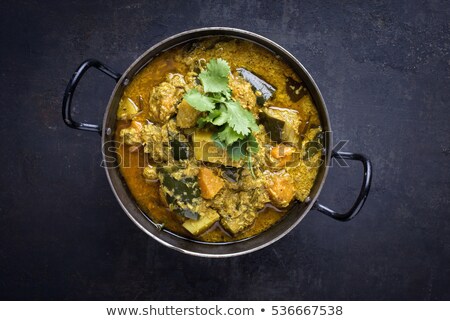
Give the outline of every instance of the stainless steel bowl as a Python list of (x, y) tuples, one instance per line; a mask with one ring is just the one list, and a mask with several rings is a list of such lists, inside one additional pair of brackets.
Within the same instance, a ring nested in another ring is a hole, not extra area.
[[(214, 27), (191, 30), (177, 34), (158, 43), (149, 49), (131, 64), (129, 68), (122, 74), (115, 72), (104, 64), (94, 59), (87, 60), (78, 67), (68, 84), (63, 98), (63, 118), (65, 123), (72, 128), (100, 133), (103, 151), (103, 163), (106, 170), (106, 174), (114, 194), (125, 212), (129, 217), (140, 229), (159, 242), (173, 249), (191, 255), (207, 257), (229, 257), (249, 253), (270, 245), (291, 231), (305, 216), (312, 208), (343, 222), (352, 219), (362, 207), (369, 192), (372, 173), (370, 161), (362, 154), (349, 153), (332, 150), (332, 133), (327, 109), (320, 91), (312, 77), (301, 63), (283, 47), (264, 37), (248, 31), (232, 28)], [(114, 143), (114, 134), (116, 126), (116, 113), (120, 99), (125, 88), (141, 69), (145, 66), (157, 55), (173, 47), (193, 40), (213, 36), (222, 36), (238, 38), (253, 42), (270, 50), (287, 62), (300, 77), (310, 92), (317, 108), (325, 134), (323, 156), (323, 162), (311, 191), (308, 201), (302, 203), (297, 202), (280, 222), (267, 230), (255, 236), (234, 242), (220, 243), (210, 243), (193, 240), (177, 235), (154, 222), (138, 207), (121, 175), (115, 160)], [(354, 204), (350, 210), (344, 213), (337, 212), (318, 203), (317, 199), (327, 176), (329, 165), (332, 158), (361, 161), (364, 168), (364, 178), (360, 192)], [(102, 126), (77, 122), (72, 119), (71, 112), (71, 103), (73, 95), (78, 83), (86, 71), (92, 67), (96, 68), (114, 79), (117, 83), (112, 93), (106, 109)]]

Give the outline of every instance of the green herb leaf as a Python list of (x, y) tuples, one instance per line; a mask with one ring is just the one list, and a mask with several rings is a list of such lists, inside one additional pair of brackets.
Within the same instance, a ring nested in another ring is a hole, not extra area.
[(207, 96), (211, 99), (210, 100), (216, 103), (220, 103), (225, 102), (227, 98), (221, 93), (211, 93)]
[(211, 121), (214, 125), (218, 126), (222, 126), (223, 125), (229, 121), (229, 114), (227, 109), (222, 103), (219, 110), (219, 115), (216, 117)]
[(252, 131), (258, 131), (259, 128), (252, 113), (241, 106), (239, 102), (235, 101), (227, 101), (225, 103), (227, 107), (229, 113), (229, 117), (228, 122), (233, 129), (238, 133), (244, 135), (248, 135)]
[(208, 122), (206, 118), (207, 117), (201, 117), (197, 120), (197, 124), (199, 128), (203, 128)]
[(221, 111), (219, 109), (215, 109), (211, 111), (207, 115), (198, 119), (197, 123), (201, 129), (202, 128), (208, 123), (211, 123), (217, 118), (221, 115)]
[(244, 138), (244, 136), (243, 135), (238, 133), (228, 126), (224, 126), (226, 127), (221, 131), (219, 131), (216, 135), (217, 139), (225, 143), (227, 146), (232, 144), (237, 141)]
[(240, 138), (227, 147), (228, 154), (232, 159), (236, 161), (245, 158), (245, 157), (250, 158), (248, 161), (251, 165), (251, 155), (257, 153), (259, 149), (258, 144), (254, 136), (251, 134), (245, 137)]
[(231, 96), (232, 98), (231, 94), (231, 90), (229, 87), (226, 91), (222, 92), (222, 96), (223, 94), (226, 100), (230, 100), (232, 99)]
[(201, 94), (195, 89), (191, 89), (190, 91), (185, 94), (183, 98), (187, 101), (189, 105), (190, 105), (197, 110), (203, 112), (208, 111), (212, 111), (215, 107), (214, 101), (213, 103), (210, 98), (206, 96)]
[(203, 127), (208, 123), (211, 123), (217, 126), (221, 126), (225, 124), (228, 120), (228, 116), (226, 107), (222, 105), (219, 109), (215, 109), (213, 110), (207, 115), (198, 119), (197, 123), (201, 129)]
[(230, 68), (228, 64), (224, 59), (211, 59), (206, 69), (200, 73), (199, 78), (201, 80), (205, 94), (201, 94), (195, 89), (189, 91), (184, 97), (191, 106), (200, 111), (207, 112), (205, 116), (200, 118), (197, 123), (199, 127), (203, 127), (207, 124), (211, 124), (218, 127), (219, 130), (213, 137), (217, 144), (224, 148), (226, 148), (233, 159), (237, 160), (249, 155), (258, 151), (258, 145), (254, 137), (251, 133), (260, 130), (252, 113), (242, 107), (238, 101), (232, 100), (231, 91), (228, 85), (228, 76), (230, 72)]
[(202, 83), (205, 93), (216, 93), (225, 92), (229, 90), (228, 85), (228, 76), (230, 72), (230, 68), (228, 64), (225, 60), (218, 58), (220, 59), (211, 59), (207, 65), (207, 69), (201, 72), (198, 78), (199, 78)]

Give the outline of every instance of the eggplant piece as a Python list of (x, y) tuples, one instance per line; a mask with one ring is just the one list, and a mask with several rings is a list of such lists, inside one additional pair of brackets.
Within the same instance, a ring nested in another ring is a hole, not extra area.
[(304, 96), (308, 93), (306, 88), (301, 81), (299, 82), (290, 77), (287, 78), (286, 86), (286, 90), (288, 94), (288, 95), (293, 102), (297, 102), (298, 101)]
[(271, 98), (276, 90), (277, 89), (259, 77), (247, 70), (243, 68), (238, 68), (236, 69), (243, 78), (251, 84), (252, 88), (255, 92), (257, 98), (256, 100), (258, 105), (263, 106), (265, 102)]
[(198, 40), (194, 40), (187, 42), (183, 47), (183, 48), (185, 52), (190, 54), (191, 53), (196, 49), (199, 48), (200, 44)]
[(226, 179), (231, 182), (235, 183), (238, 182), (241, 175), (241, 173), (243, 169), (242, 167), (240, 168), (225, 166), (221, 166), (221, 169), (222, 177)]
[(264, 109), (260, 116), (261, 121), (270, 137), (272, 141), (279, 143), (287, 142), (295, 145), (298, 144), (300, 136), (299, 134), (300, 118), (298, 112), (294, 110), (282, 108), (274, 107)]
[(189, 209), (185, 209), (179, 208), (174, 210), (176, 211), (175, 212), (180, 215), (191, 220), (195, 221), (199, 220), (200, 216), (198, 213), (193, 211)]
[(270, 136), (271, 141), (274, 141), (278, 143), (283, 143), (282, 134), (285, 123), (284, 121), (271, 116), (265, 113), (261, 113), (260, 118), (264, 126), (266, 131)]
[(189, 158), (190, 152), (190, 146), (188, 142), (183, 142), (179, 140), (176, 138), (172, 137), (170, 141), (170, 144), (172, 153), (174, 160), (184, 160)]
[(192, 203), (194, 199), (200, 197), (200, 191), (198, 187), (197, 177), (183, 177), (180, 179), (176, 179), (171, 175), (172, 169), (160, 168), (160, 174), (161, 184), (163, 185), (165, 194), (169, 195), (170, 200), (174, 200), (178, 202)]
[(187, 205), (192, 205), (198, 202), (200, 195), (200, 191), (198, 184), (197, 177), (183, 177), (179, 179), (175, 179), (171, 174), (175, 169), (172, 167), (164, 167), (159, 169), (159, 176), (161, 184), (161, 189), (164, 196), (170, 209), (179, 214), (187, 218), (193, 219), (195, 220), (199, 218), (199, 214), (188, 208)]

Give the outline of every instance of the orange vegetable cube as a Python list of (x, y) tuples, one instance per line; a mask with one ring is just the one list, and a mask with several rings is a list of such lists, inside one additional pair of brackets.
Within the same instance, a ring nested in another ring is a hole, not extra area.
[(295, 189), (292, 178), (288, 175), (273, 175), (268, 181), (266, 185), (267, 190), (270, 198), (272, 202), (275, 206), (284, 207), (288, 206), (294, 197), (295, 195)]
[(224, 187), (224, 183), (222, 179), (218, 176), (210, 169), (206, 167), (201, 167), (199, 170), (198, 179), (201, 192), (201, 196), (206, 199), (211, 199)]

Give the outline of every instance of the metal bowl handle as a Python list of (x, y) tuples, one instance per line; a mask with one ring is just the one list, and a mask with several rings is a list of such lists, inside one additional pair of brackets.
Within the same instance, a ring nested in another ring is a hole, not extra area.
[(369, 192), (371, 184), (372, 174), (372, 166), (370, 161), (367, 157), (362, 154), (353, 153), (345, 152), (337, 152), (333, 151), (332, 158), (340, 159), (355, 160), (359, 161), (363, 163), (364, 171), (364, 176), (362, 186), (359, 194), (351, 209), (344, 213), (340, 213), (316, 202), (313, 208), (328, 216), (340, 221), (346, 221), (350, 220), (358, 214), (364, 204)]
[(85, 73), (89, 68), (93, 67), (99, 70), (112, 78), (117, 82), (120, 78), (121, 74), (115, 72), (105, 65), (99, 61), (94, 59), (88, 59), (81, 64), (76, 70), (72, 76), (66, 88), (63, 100), (62, 111), (63, 119), (66, 125), (72, 128), (82, 130), (101, 133), (102, 129), (100, 125), (79, 122), (72, 120), (71, 109), (72, 97), (79, 82)]

